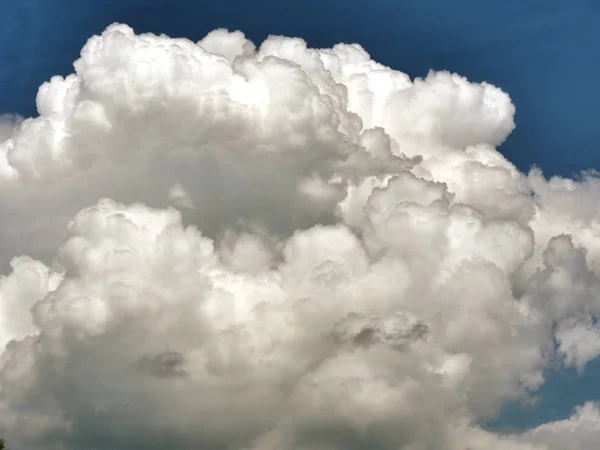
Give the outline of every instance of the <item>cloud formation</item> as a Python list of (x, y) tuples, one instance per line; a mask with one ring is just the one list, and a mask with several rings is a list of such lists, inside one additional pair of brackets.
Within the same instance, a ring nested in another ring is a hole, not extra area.
[(514, 108), (507, 94), (492, 85), (472, 83), (458, 75), (438, 71), (416, 80), (373, 61), (359, 45), (340, 44), (330, 49), (308, 49), (304, 40), (272, 36), (257, 49), (241, 32), (213, 31), (199, 43), (135, 32), (118, 23), (88, 41), (68, 78), (55, 77), (38, 90), (38, 118), (3, 118), (0, 127), (0, 265), (5, 275), (0, 281), (0, 430), (15, 449), (119, 449), (188, 448), (279, 450), (371, 449), (440, 450), (577, 450), (600, 440), (599, 405), (586, 402), (567, 419), (513, 435), (500, 435), (477, 425), (497, 414), (509, 400), (529, 401), (544, 381), (542, 370), (555, 362), (581, 370), (600, 353), (599, 303), (600, 246), (596, 200), (600, 183), (592, 171), (575, 180), (545, 177), (537, 169), (523, 175), (495, 149), (514, 129)]

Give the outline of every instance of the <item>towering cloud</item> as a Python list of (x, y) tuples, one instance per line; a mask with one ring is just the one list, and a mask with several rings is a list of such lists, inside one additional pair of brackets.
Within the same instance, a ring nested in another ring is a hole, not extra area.
[(55, 77), (38, 90), (38, 118), (4, 118), (0, 125), (0, 266), (5, 275), (0, 282), (0, 430), (14, 449), (256, 449), (551, 450), (580, 449), (600, 440), (599, 406), (586, 402), (569, 418), (514, 435), (496, 434), (479, 426), (511, 400), (528, 400), (544, 382), (542, 369), (557, 362), (581, 370), (600, 353), (600, 285), (599, 182), (593, 171), (576, 180), (546, 179), (537, 169), (523, 175), (496, 150), (513, 129), (514, 108), (507, 94), (488, 84), (474, 84), (455, 74), (437, 72), (416, 80), (373, 61), (358, 44), (314, 51), (299, 39), (269, 37), (258, 49), (239, 32), (216, 30), (198, 43), (156, 35), (137, 35), (126, 25), (113, 25), (88, 41), (68, 78)]

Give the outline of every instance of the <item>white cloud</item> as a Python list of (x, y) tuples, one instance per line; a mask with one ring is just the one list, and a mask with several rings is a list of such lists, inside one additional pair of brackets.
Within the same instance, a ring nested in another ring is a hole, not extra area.
[(495, 149), (514, 128), (514, 108), (507, 94), (492, 85), (471, 83), (458, 75), (435, 71), (417, 81), (373, 61), (360, 46), (341, 44), (325, 50), (308, 49), (303, 40), (271, 36), (258, 49), (239, 32), (216, 30), (199, 42), (137, 34), (125, 25), (113, 25), (87, 42), (71, 76), (54, 78), (39, 89), (37, 118), (2, 122), (0, 153), (0, 264), (6, 276), (0, 280), (0, 345), (7, 345), (0, 357), (0, 431), (14, 448), (78, 448), (399, 449), (579, 449), (596, 439), (597, 407), (587, 403), (565, 422), (549, 423), (520, 435), (499, 435), (476, 425), (498, 413), (507, 401), (527, 398), (543, 383), (542, 370), (554, 356), (582, 370), (598, 353), (598, 213), (593, 200), (599, 192), (594, 173), (579, 180), (545, 179), (537, 170), (523, 175)]
[(567, 419), (542, 425), (526, 433), (524, 437), (526, 440), (544, 443), (552, 450), (585, 450), (595, 448), (600, 438), (600, 411), (597, 404), (593, 402), (586, 402), (585, 404), (576, 408), (572, 416)]

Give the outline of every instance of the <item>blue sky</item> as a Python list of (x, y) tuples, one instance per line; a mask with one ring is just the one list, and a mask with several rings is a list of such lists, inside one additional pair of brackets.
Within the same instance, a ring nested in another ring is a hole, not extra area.
[[(600, 60), (594, 52), (600, 41), (600, 3), (595, 0), (522, 0), (495, 1), (465, 0), (450, 3), (446, 0), (378, 1), (352, 0), (280, 0), (203, 2), (187, 0), (20, 0), (4, 3), (0, 16), (0, 113), (19, 113), (28, 117), (35, 113), (35, 96), (38, 86), (55, 74), (69, 74), (85, 40), (112, 22), (126, 22), (138, 32), (150, 31), (198, 40), (215, 27), (241, 29), (252, 41), (259, 42), (271, 33), (305, 38), (310, 46), (327, 47), (338, 42), (360, 42), (376, 60), (414, 76), (425, 75), (430, 68), (455, 71), (474, 81), (486, 81), (497, 85), (510, 94), (517, 108), (517, 127), (501, 151), (523, 171), (535, 163), (547, 174), (570, 175), (583, 169), (600, 168), (598, 112), (600, 89), (597, 80), (600, 69)], [(549, 381), (541, 390), (542, 401), (534, 412), (511, 407), (493, 425), (497, 427), (525, 427), (567, 416), (572, 407), (588, 399), (600, 399), (600, 389), (595, 381), (600, 374), (600, 363), (594, 361), (583, 376), (570, 373), (550, 374)]]

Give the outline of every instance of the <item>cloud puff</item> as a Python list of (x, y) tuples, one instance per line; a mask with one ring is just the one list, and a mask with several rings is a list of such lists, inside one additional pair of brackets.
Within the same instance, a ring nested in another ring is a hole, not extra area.
[(162, 36), (136, 35), (130, 27), (115, 24), (88, 41), (68, 78), (55, 77), (38, 90), (38, 118), (2, 120), (0, 134), (0, 264), (5, 275), (0, 281), (0, 429), (15, 449), (198, 448), (277, 450), (292, 449), (576, 449), (598, 440), (598, 408), (591, 402), (577, 409), (572, 418), (513, 435), (496, 434), (477, 425), (499, 413), (508, 400), (528, 400), (543, 383), (542, 369), (556, 361), (582, 369), (600, 353), (598, 325), (598, 211), (591, 206), (600, 186), (591, 171), (578, 180), (546, 179), (537, 169), (523, 175), (495, 149), (514, 128), (514, 105), (499, 88), (441, 71), (416, 80), (373, 61), (359, 45), (340, 44), (330, 49), (309, 49), (303, 40), (271, 36), (258, 48), (240, 33), (217, 29), (198, 43)]

